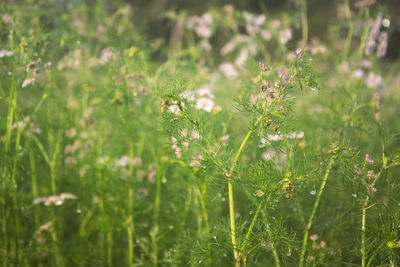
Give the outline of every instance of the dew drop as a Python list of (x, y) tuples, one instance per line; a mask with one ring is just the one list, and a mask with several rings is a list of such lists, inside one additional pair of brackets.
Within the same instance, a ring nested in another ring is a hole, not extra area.
[(316, 193), (315, 189), (314, 191), (313, 189), (310, 193), (311, 195), (315, 195)]
[(218, 238), (214, 235), (213, 238), (214, 239)]
[(291, 252), (291, 248), (289, 248), (287, 253), (286, 254), (287, 256), (291, 256), (292, 250)]

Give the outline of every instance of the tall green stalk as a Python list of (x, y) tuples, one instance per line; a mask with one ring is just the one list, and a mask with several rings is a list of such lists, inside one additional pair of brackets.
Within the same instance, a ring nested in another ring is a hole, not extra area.
[(230, 229), (231, 239), (233, 247), (235, 265), (240, 266), (239, 252), (237, 248), (236, 241), (235, 219), (234, 202), (233, 196), (232, 179), (232, 175), (236, 167), (238, 161), (244, 149), (244, 148), (252, 134), (254, 130), (254, 122), (243, 140), (240, 147), (239, 148), (234, 159), (234, 161), (231, 168), (229, 172), (230, 173), (226, 175), (228, 180), (228, 187), (229, 207)]
[(7, 215), (7, 202), (8, 182), (9, 168), (8, 163), (9, 149), (11, 141), (12, 130), (13, 118), (15, 112), (17, 100), (17, 88), (16, 67), (14, 66), (13, 70), (13, 74), (11, 80), (10, 92), (8, 104), (8, 110), (6, 124), (6, 136), (4, 144), (3, 164), (2, 177), (2, 189), (3, 191), (1, 199), (2, 207), (2, 218), (3, 252), (3, 267), (7, 266), (7, 260), (9, 257), (8, 249), (9, 235), (7, 224), (8, 223), (6, 213)]
[(321, 197), (327, 182), (328, 177), (332, 167), (334, 160), (335, 159), (331, 158), (328, 164), (327, 169), (324, 176), (318, 193), (317, 198), (314, 204), (312, 212), (307, 223), (303, 239), (303, 243), (300, 258), (299, 267), (301, 267), (304, 265), (304, 261), (306, 252), (309, 233), (309, 231), (312, 225), (314, 217), (316, 213)]
[[(361, 254), (362, 252), (361, 259), (361, 267), (365, 267), (367, 263), (366, 258), (367, 258), (366, 243), (366, 211), (368, 208), (368, 204), (370, 196), (367, 194), (363, 203), (362, 210), (361, 232)], [(382, 167), (377, 176), (375, 180), (375, 184), (377, 182), (381, 175), (383, 171), (383, 170), (387, 168), (386, 163), (385, 156), (383, 152), (382, 155)]]
[(301, 0), (300, 5), (301, 15), (302, 33), (302, 39), (303, 45), (307, 45), (308, 39), (308, 27), (307, 8), (307, 4), (306, 0)]

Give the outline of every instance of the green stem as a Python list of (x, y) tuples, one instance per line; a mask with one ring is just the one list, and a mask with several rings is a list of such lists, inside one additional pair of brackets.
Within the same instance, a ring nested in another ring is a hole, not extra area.
[(238, 161), (244, 149), (244, 148), (252, 134), (254, 130), (254, 123), (253, 123), (251, 128), (246, 135), (242, 142), (240, 147), (235, 156), (233, 164), (230, 170), (230, 172), (227, 176), (228, 180), (228, 188), (229, 204), (230, 226), (230, 231), (233, 248), (234, 255), (235, 265), (240, 266), (240, 259), (237, 258), (239, 254), (237, 249), (236, 240), (235, 221), (233, 192), (232, 183), (232, 179), (231, 175), (232, 175)]
[(354, 29), (353, 20), (352, 22), (349, 0), (345, 0), (345, 13), (346, 17), (349, 27), (343, 52), (343, 59), (346, 59), (350, 50), (351, 43)]
[[(131, 186), (129, 186), (128, 195), (128, 210), (129, 214), (127, 223), (128, 245), (128, 251), (129, 249), (128, 258), (128, 263), (131, 267), (134, 263), (134, 222), (133, 215), (134, 209), (133, 211), (134, 203), (134, 195), (135, 197), (133, 185), (134, 185), (134, 177), (132, 180)], [(130, 145), (130, 158), (132, 159), (134, 156), (134, 144), (131, 140)], [(132, 176), (133, 177), (133, 166), (132, 162), (129, 167), (130, 172)]]
[(106, 242), (107, 256), (106, 255), (108, 267), (109, 266), (110, 267), (112, 266), (112, 234), (110, 230), (108, 214), (105, 205), (105, 196), (104, 187), (105, 189), (103, 172), (102, 170), (98, 170), (98, 174), (100, 182), (100, 196), (99, 200), (101, 208), (103, 212), (103, 223), (104, 231), (106, 235)]
[(308, 26), (307, 9), (307, 5), (306, 0), (301, 0), (301, 12), (302, 30), (302, 39), (303, 45), (307, 45), (308, 39)]
[(152, 241), (153, 265), (156, 266), (158, 261), (158, 252), (157, 237), (159, 230), (159, 212), (160, 208), (161, 190), (162, 169), (160, 164), (159, 159), (160, 156), (156, 154), (155, 148), (151, 145), (150, 146), (151, 152), (154, 160), (156, 164), (156, 184), (154, 204), (153, 225), (154, 225), (152, 231), (151, 235)]
[[(362, 214), (361, 233), (361, 250), (362, 254), (361, 259), (361, 266), (364, 267), (366, 266), (366, 259), (367, 255), (366, 246), (366, 235), (365, 237), (366, 229), (366, 211), (368, 207), (369, 197), (369, 195), (367, 195), (364, 201), (362, 209)], [(375, 179), (375, 183), (377, 182), (381, 175), (383, 171), (387, 166), (386, 165), (385, 156), (383, 152), (383, 165), (381, 169), (377, 175), (377, 178)]]
[(257, 210), (253, 218), (249, 228), (245, 237), (245, 240), (242, 246), (239, 251), (239, 256), (238, 260), (240, 260), (248, 245), (248, 242), (253, 229), (260, 213), (262, 206), (264, 202), (264, 199), (262, 199), (259, 204), (257, 208)]
[(365, 47), (368, 37), (371, 26), (371, 23), (369, 23), (369, 16), (370, 18), (369, 8), (367, 7), (365, 7), (365, 21), (367, 21), (367, 26), (365, 29), (360, 41), (360, 44), (357, 56), (358, 59), (361, 59), (364, 52)]
[[(273, 255), (276, 267), (280, 267), (280, 263), (279, 256), (276, 249), (275, 245), (274, 240), (271, 240), (271, 248)], [(261, 212), (264, 219), (266, 228), (268, 232), (271, 232), (269, 222), (267, 217), (264, 212), (263, 210), (262, 212)]]
[(6, 198), (8, 190), (8, 185), (7, 176), (9, 175), (8, 156), (9, 149), (11, 141), (13, 117), (15, 112), (17, 100), (17, 85), (16, 68), (14, 64), (13, 72), (10, 89), (10, 94), (8, 104), (8, 110), (6, 124), (6, 135), (4, 151), (2, 178), (2, 188), (3, 190), (1, 199), (2, 205), (2, 222), (3, 244), (2, 243), (3, 251), (3, 263), (4, 267), (7, 266), (8, 253), (9, 231), (7, 225), (7, 217), (6, 215), (8, 211), (7, 208), (7, 200)]
[(331, 158), (328, 164), (328, 166), (321, 184), (320, 189), (318, 193), (317, 198), (314, 204), (312, 212), (309, 218), (308, 223), (306, 227), (304, 235), (303, 242), (300, 259), (299, 267), (302, 267), (304, 264), (304, 260), (306, 252), (307, 245), (308, 239), (309, 231), (312, 225), (314, 217), (316, 213), (322, 194), (327, 182), (328, 177), (333, 164), (334, 160), (335, 159)]

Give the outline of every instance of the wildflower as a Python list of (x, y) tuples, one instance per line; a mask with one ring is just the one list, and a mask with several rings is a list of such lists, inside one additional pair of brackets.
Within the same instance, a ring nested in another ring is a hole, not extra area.
[(144, 170), (137, 170), (136, 173), (136, 178), (138, 182), (142, 182), (144, 178), (147, 174), (148, 173)]
[(374, 163), (374, 160), (371, 158), (369, 154), (365, 154), (365, 158), (366, 162), (370, 164), (371, 165), (375, 164)]
[(235, 61), (235, 65), (239, 67), (243, 67), (245, 63), (249, 56), (249, 53), (247, 49), (242, 49)]
[(366, 83), (369, 88), (373, 89), (379, 87), (383, 87), (383, 80), (381, 75), (376, 74), (373, 72), (369, 72), (369, 73), (366, 79)]
[(383, 17), (381, 13), (379, 13), (370, 32), (366, 45), (365, 50), (365, 54), (368, 55), (372, 54), (373, 51), (376, 45), (376, 40), (378, 37), (382, 21), (382, 17)]
[(109, 158), (108, 156), (104, 156), (99, 158), (98, 158), (96, 162), (98, 165), (101, 165), (106, 163), (109, 159)]
[(132, 165), (138, 167), (136, 166), (141, 166), (142, 162), (141, 158), (137, 157), (135, 159), (134, 157), (131, 161)]
[(279, 28), (281, 25), (281, 24), (280, 20), (276, 19), (275, 19), (271, 21), (271, 27), (275, 29)]
[(29, 85), (34, 84), (35, 80), (35, 78), (30, 78), (32, 79), (28, 79), (23, 82), (22, 87), (23, 88)]
[(212, 16), (208, 13), (206, 13), (201, 16), (190, 16), (186, 21), (186, 25), (188, 28), (193, 29), (198, 37), (202, 38), (207, 39), (212, 35), (211, 28), (210, 28), (213, 21)]
[(353, 169), (353, 175), (356, 177), (358, 177), (362, 175), (362, 172), (356, 165)]
[(283, 30), (280, 33), (280, 39), (279, 39), (282, 44), (286, 44), (289, 40), (291, 40), (293, 36), (292, 35), (292, 30), (289, 28), (287, 28)]
[(156, 172), (155, 170), (151, 170), (148, 175), (148, 181), (153, 184), (155, 183), (156, 177)]
[(380, 58), (384, 57), (386, 55), (388, 44), (388, 34), (385, 32), (381, 32), (379, 36), (379, 41), (377, 49), (377, 57)]
[(68, 157), (65, 159), (65, 163), (70, 166), (72, 166), (76, 164), (76, 159), (73, 157)]
[(122, 169), (121, 167), (120, 176), (121, 174), (121, 179), (125, 180), (127, 178), (131, 175), (131, 172), (127, 169), (124, 167)]
[(262, 71), (270, 71), (270, 68), (267, 66), (266, 66), (264, 62), (260, 61), (258, 64)]
[(268, 149), (267, 151), (262, 154), (262, 158), (264, 161), (268, 161), (272, 159), (276, 154), (275, 150), (271, 149)]
[(309, 237), (311, 239), (309, 240), (315, 241), (320, 237), (316, 234), (314, 234)]
[(201, 140), (202, 138), (200, 134), (197, 130), (193, 130), (192, 132), (191, 130), (191, 136), (192, 138), (197, 140)]
[(234, 67), (231, 63), (226, 62), (219, 65), (219, 70), (228, 78), (236, 77), (238, 74), (237, 70)]
[(141, 200), (141, 199), (145, 198), (148, 194), (148, 189), (144, 188), (139, 188), (137, 192), (137, 199)]
[(221, 137), (220, 140), (224, 146), (226, 146), (229, 139), (230, 139), (230, 135), (225, 135)]
[(44, 203), (46, 207), (47, 206), (53, 205), (58, 206), (62, 205), (65, 200), (70, 199), (76, 199), (78, 198), (74, 195), (69, 193), (63, 193), (58, 196), (56, 196), (42, 197), (34, 200), (33, 203), (33, 204), (37, 205), (36, 204)]
[(364, 77), (364, 71), (362, 69), (358, 69), (353, 72), (353, 77), (357, 79), (362, 79), (360, 78)]
[(208, 40), (202, 40), (201, 43), (200, 42), (202, 48), (206, 51), (210, 51), (212, 48), (212, 46)]
[(201, 167), (201, 161), (204, 160), (203, 156), (201, 155), (197, 155), (199, 156), (192, 156), (192, 160), (190, 164), (190, 166), (195, 167)]
[(272, 36), (272, 34), (269, 30), (265, 29), (266, 30), (261, 30), (261, 32), (260, 33), (263, 40), (267, 41), (271, 40)]
[(143, 95), (145, 95), (149, 94), (150, 91), (149, 90), (147, 87), (142, 87), (139, 89), (139, 93)]
[(370, 183), (372, 184), (367, 184), (367, 190), (368, 194), (372, 194), (378, 191), (377, 190), (374, 186), (375, 186), (375, 183)]
[(9, 50), (0, 50), (0, 58), (6, 57), (10, 57), (14, 55), (14, 52)]
[(75, 137), (77, 132), (75, 128), (72, 128), (68, 130), (67, 129), (65, 133), (67, 137), (71, 138)]
[(70, 145), (66, 145), (64, 149), (64, 153), (67, 154), (73, 153), (75, 150), (74, 146)]
[(195, 91), (197, 92), (195, 92), (197, 96), (203, 97), (207, 97), (213, 99), (214, 99), (215, 96), (214, 95), (208, 86), (204, 86), (200, 87), (200, 88)]
[(223, 46), (220, 51), (220, 54), (223, 56), (225, 56), (230, 53), (235, 49), (235, 46), (233, 42), (229, 42)]
[(105, 48), (101, 50), (100, 55), (100, 59), (99, 61), (102, 66), (111, 60), (112, 60), (116, 58), (116, 56), (113, 51), (109, 48)]
[(84, 177), (87, 171), (90, 167), (90, 166), (86, 164), (87, 165), (84, 165), (81, 169), (80, 167), (79, 174), (81, 178)]
[(181, 112), (180, 107), (178, 105), (174, 104), (168, 107), (168, 109), (169, 111), (177, 115), (179, 115)]
[(12, 18), (9, 14), (5, 13), (2, 17), (9, 25), (13, 25), (14, 23), (13, 19)]
[(123, 156), (118, 160), (116, 161), (116, 165), (123, 167), (125, 167), (129, 164), (131, 160), (129, 156)]
[(368, 179), (373, 179), (373, 180), (377, 178), (377, 175), (373, 173), (375, 172), (373, 170), (369, 170), (367, 175)]

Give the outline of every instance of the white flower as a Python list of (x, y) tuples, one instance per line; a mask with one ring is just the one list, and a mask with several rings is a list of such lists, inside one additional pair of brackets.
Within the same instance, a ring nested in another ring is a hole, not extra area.
[(211, 112), (213, 107), (214, 107), (214, 103), (211, 99), (203, 97), (197, 100), (196, 107), (197, 109), (201, 109), (208, 112)]
[(178, 105), (175, 104), (168, 107), (169, 111), (177, 115), (181, 113), (180, 109)]
[(194, 100), (194, 95), (192, 91), (186, 91), (182, 93), (181, 92), (180, 97), (181, 97), (186, 100), (189, 101), (194, 101), (195, 99)]
[(375, 88), (383, 86), (383, 81), (382, 76), (373, 72), (369, 72), (369, 73), (366, 79), (366, 83), (369, 88)]
[(220, 54), (223, 56), (225, 56), (230, 53), (235, 49), (235, 46), (233, 42), (229, 42), (223, 46), (220, 51)]
[(229, 78), (236, 77), (238, 74), (237, 70), (235, 68), (232, 63), (226, 62), (219, 65), (219, 69), (225, 76)]
[(264, 161), (268, 161), (272, 159), (276, 154), (276, 152), (272, 149), (268, 149), (267, 151), (262, 154), (262, 158)]
[(203, 86), (201, 87), (197, 90), (196, 91), (196, 95), (202, 97), (207, 97), (213, 99), (214, 99), (215, 96), (214, 95), (211, 91), (209, 87), (207, 86)]
[(292, 30), (289, 28), (287, 28), (283, 30), (280, 33), (280, 41), (282, 44), (286, 44), (289, 40), (291, 40), (293, 36), (292, 35)]
[(5, 57), (10, 57), (14, 55), (15, 54), (11, 51), (7, 50), (0, 50), (0, 58)]
[(242, 49), (240, 53), (236, 59), (235, 61), (235, 65), (239, 67), (243, 67), (244, 65), (244, 64), (248, 58), (249, 54), (247, 49)]
[(265, 29), (266, 30), (261, 30), (261, 32), (260, 33), (263, 40), (267, 41), (271, 40), (272, 36), (272, 34), (269, 30)]
[(22, 87), (23, 88), (29, 85), (34, 84), (35, 80), (35, 78), (30, 78), (32, 79), (28, 79), (23, 82)]
[(127, 166), (130, 162), (130, 160), (131, 160), (129, 156), (122, 156), (121, 158), (116, 161), (116, 165), (122, 167), (123, 167)]

